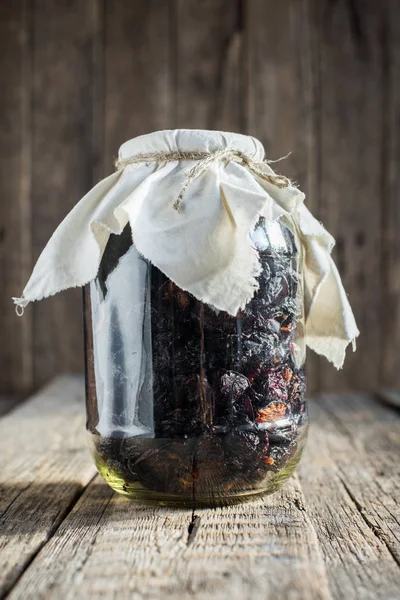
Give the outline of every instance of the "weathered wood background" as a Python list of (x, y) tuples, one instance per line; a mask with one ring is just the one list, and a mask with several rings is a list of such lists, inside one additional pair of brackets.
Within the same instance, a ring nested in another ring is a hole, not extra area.
[(178, 127), (222, 129), (254, 134), (263, 141), (271, 159), (293, 151), (281, 169), (298, 182), (308, 195), (308, 205), (337, 239), (336, 257), (362, 333), (356, 354), (349, 356), (345, 369), (339, 373), (326, 363), (310, 356), (309, 375), (311, 390), (400, 386), (400, 261), (400, 207), (396, 194), (399, 187), (400, 131), (400, 3), (393, 0), (150, 0), (2, 0), (0, 7), (0, 327), (0, 393), (25, 394), (59, 372), (82, 371), (81, 290), (72, 290), (28, 308), (23, 319), (16, 318), (10, 297), (20, 293), (34, 263), (57, 224), (94, 183), (110, 172), (119, 144), (129, 138), (152, 130)]

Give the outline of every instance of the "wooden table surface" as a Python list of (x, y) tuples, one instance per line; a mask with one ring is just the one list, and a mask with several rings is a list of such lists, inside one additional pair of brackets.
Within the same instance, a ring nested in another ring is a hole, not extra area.
[(0, 598), (19, 599), (82, 599), (99, 598), (220, 600), (273, 599), (371, 599), (398, 600), (400, 596), (400, 452), (400, 412), (391, 403), (385, 404), (367, 395), (324, 396), (309, 402), (312, 423), (307, 449), (297, 472), (282, 491), (254, 502), (226, 508), (191, 510), (151, 508), (136, 504), (113, 492), (96, 473), (87, 449), (84, 428), (84, 387), (81, 377), (60, 377), (34, 397), (0, 418)]

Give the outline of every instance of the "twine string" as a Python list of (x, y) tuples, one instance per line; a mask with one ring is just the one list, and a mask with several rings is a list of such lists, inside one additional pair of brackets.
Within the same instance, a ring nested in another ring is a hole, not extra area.
[(201, 151), (189, 152), (175, 151), (166, 153), (162, 152), (147, 153), (137, 154), (125, 159), (118, 159), (115, 164), (117, 170), (122, 170), (130, 164), (158, 162), (161, 163), (181, 160), (196, 161), (196, 164), (186, 172), (186, 180), (178, 196), (173, 205), (173, 208), (179, 211), (181, 207), (184, 196), (191, 183), (205, 172), (213, 165), (218, 162), (234, 162), (243, 166), (257, 176), (280, 188), (288, 187), (291, 183), (289, 179), (284, 176), (275, 174), (271, 174), (267, 172), (267, 166), (269, 162), (278, 162), (276, 161), (265, 161), (261, 162), (255, 161), (244, 152), (229, 148), (212, 152), (199, 152)]

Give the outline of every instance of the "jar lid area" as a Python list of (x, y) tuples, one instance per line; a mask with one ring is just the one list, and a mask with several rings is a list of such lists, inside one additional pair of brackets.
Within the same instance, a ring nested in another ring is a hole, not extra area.
[(184, 129), (158, 131), (136, 137), (122, 144), (119, 150), (119, 159), (126, 159), (137, 154), (183, 152), (214, 152), (227, 149), (227, 148), (237, 150), (244, 153), (256, 161), (262, 161), (265, 155), (264, 148), (260, 141), (253, 137), (236, 133), (206, 130)]

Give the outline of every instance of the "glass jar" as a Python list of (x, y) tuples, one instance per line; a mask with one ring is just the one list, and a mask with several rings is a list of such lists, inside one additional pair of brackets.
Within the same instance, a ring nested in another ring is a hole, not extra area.
[(299, 250), (290, 222), (266, 221), (262, 217), (250, 236), (260, 258), (259, 290), (245, 308), (233, 317), (201, 302), (178, 287), (159, 270), (140, 256), (133, 244), (129, 224), (120, 236), (111, 235), (102, 259), (98, 275), (85, 289), (86, 374), (87, 388), (87, 425), (91, 448), (98, 470), (113, 489), (137, 501), (177, 506), (221, 505), (238, 502), (279, 489), (293, 472), (300, 458), (306, 439), (308, 424), (305, 393), (303, 326), (304, 322)]

